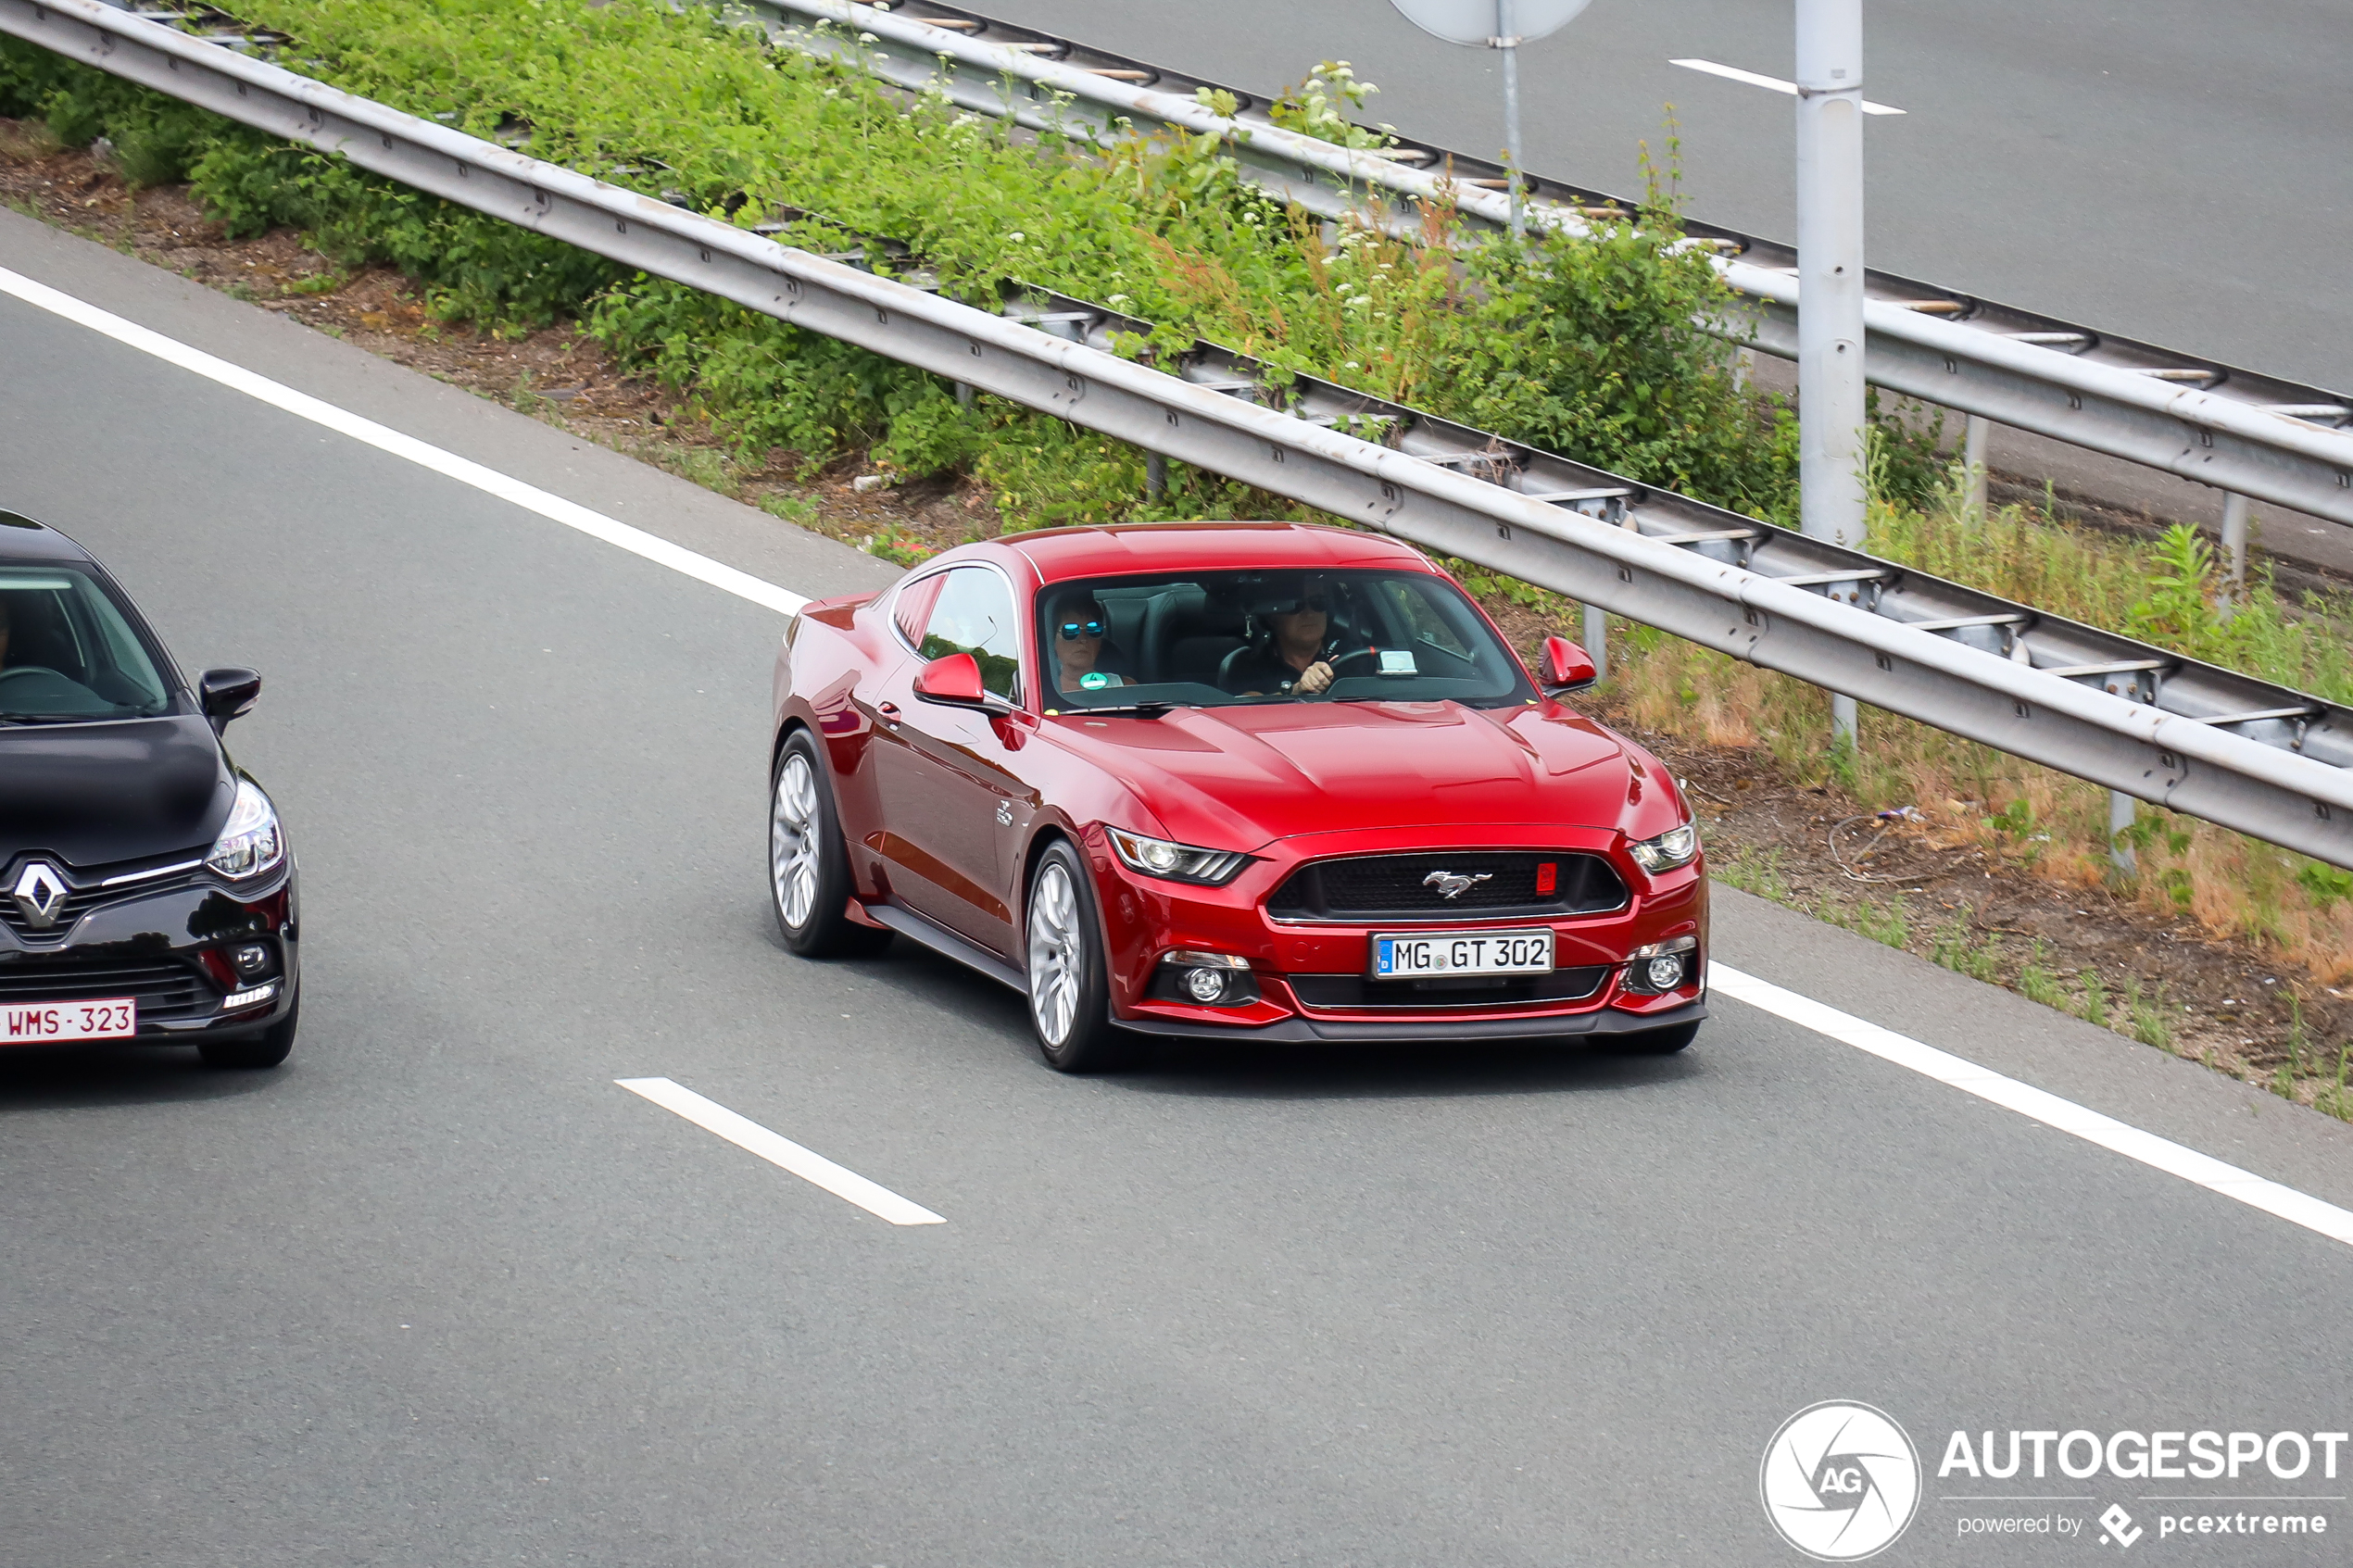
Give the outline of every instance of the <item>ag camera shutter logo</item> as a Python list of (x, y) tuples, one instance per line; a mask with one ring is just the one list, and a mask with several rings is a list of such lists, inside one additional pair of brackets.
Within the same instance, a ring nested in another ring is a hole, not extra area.
[(1917, 1450), (1903, 1429), (1887, 1414), (1866, 1404), (1832, 1400), (1813, 1405), (1788, 1418), (1768, 1445), (1760, 1471), (1760, 1494), (1768, 1517), (1784, 1539), (1803, 1554), (1822, 1562), (1853, 1562), (1870, 1557), (1894, 1542), (1910, 1524), (1920, 1500), (1922, 1472)]

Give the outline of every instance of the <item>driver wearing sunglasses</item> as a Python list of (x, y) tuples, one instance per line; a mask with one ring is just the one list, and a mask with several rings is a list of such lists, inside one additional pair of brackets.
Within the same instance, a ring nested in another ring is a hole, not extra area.
[(1270, 594), (1252, 607), (1253, 635), (1249, 645), (1230, 655), (1220, 673), (1220, 684), (1227, 692), (1245, 696), (1320, 695), (1334, 681), (1333, 657), (1339, 645), (1332, 638), (1328, 586), (1323, 580), (1312, 577)]
[(1106, 629), (1105, 618), (1099, 605), (1089, 598), (1068, 607), (1054, 623), (1052, 639), (1058, 670), (1057, 688), (1065, 691), (1094, 691), (1133, 684), (1126, 675), (1099, 668)]

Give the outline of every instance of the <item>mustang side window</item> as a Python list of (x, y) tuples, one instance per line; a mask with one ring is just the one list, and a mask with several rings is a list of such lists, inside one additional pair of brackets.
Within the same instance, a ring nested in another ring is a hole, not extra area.
[(918, 650), (925, 659), (933, 659), (957, 653), (970, 653), (976, 658), (986, 690), (1011, 702), (1018, 700), (1018, 659), (1013, 600), (1005, 582), (991, 571), (963, 566), (949, 572), (933, 606)]
[(1393, 606), (1402, 615), (1414, 638), (1466, 661), (1472, 658), (1472, 652), (1432, 603), (1423, 584), (1402, 577), (1384, 578), (1382, 585)]
[(920, 646), (929, 614), (943, 580), (942, 575), (934, 575), (908, 584), (898, 592), (892, 614), (899, 630), (910, 646)]

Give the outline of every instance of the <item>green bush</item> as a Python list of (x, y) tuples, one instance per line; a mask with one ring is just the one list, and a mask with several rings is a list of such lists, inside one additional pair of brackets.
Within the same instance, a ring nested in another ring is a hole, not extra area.
[[(239, 15), (296, 35), (306, 69), (346, 89), (744, 222), (786, 207), (827, 215), (791, 237), (838, 249), (844, 233), (887, 234), (911, 245), (953, 295), (981, 300), (1007, 275), (1110, 304), (1162, 324), (1169, 345), (1205, 334), (1288, 370), (1319, 374), (1766, 516), (1788, 513), (1794, 470), (1788, 433), (1730, 383), (1728, 346), (1689, 324), (1721, 295), (1704, 262), (1671, 252), (1671, 221), (1577, 240), (1477, 246), (1460, 271), (1446, 254), (1345, 224), (1338, 234), (1251, 186), (1212, 137), (1132, 138), (1106, 157), (1051, 135), (1032, 139), (930, 95), (907, 105), (861, 72), (783, 48), (703, 7), (635, 0), (251, 0)], [(341, 266), (384, 261), (422, 280), (441, 313), (510, 330), (573, 312), (592, 315), (600, 336), (684, 392), (745, 449), (784, 445), (815, 458), (861, 443), (911, 473), (973, 466), (1016, 420), (957, 408), (939, 384), (876, 358), (729, 307), (209, 119), (13, 41), (0, 50), (0, 93), (71, 140), (109, 133), (141, 180), (185, 169), (208, 208), (235, 233), (296, 226)], [(1328, 61), (1277, 107), (1300, 128), (1337, 135), (1369, 89)], [(1001, 461), (1046, 508), (1088, 514), (1101, 505), (1100, 465), (1081, 461), (1058, 502), (1029, 448), (1064, 445), (1006, 435), (1021, 448)]]

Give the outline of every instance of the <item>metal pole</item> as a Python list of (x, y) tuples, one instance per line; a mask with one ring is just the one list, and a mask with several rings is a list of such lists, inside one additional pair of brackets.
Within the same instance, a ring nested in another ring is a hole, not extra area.
[[(1797, 240), (1800, 275), (1798, 355), (1801, 431), (1801, 513), (1803, 533), (1856, 549), (1865, 547), (1865, 439), (1861, 0), (1795, 0)], [(1852, 745), (1856, 734), (1854, 699), (1832, 694), (1834, 737)], [(1860, 588), (1831, 586), (1830, 596), (1854, 603)]]
[(1583, 648), (1593, 662), (1596, 682), (1606, 680), (1608, 673), (1607, 637), (1607, 612), (1599, 607), (1589, 603), (1583, 607)]
[(2136, 797), (2112, 789), (2109, 793), (2108, 828), (2112, 864), (2126, 876), (2137, 874), (2136, 850), (2130, 839), (2122, 836), (2135, 825), (2137, 807)]
[(2248, 518), (2248, 499), (2242, 494), (2227, 493), (2225, 500), (2221, 528), (2222, 539), (2227, 564), (2226, 583), (2218, 609), (2222, 620), (2230, 619), (2244, 596), (2246, 581)]
[(1146, 456), (1146, 483), (1148, 499), (1159, 500), (1164, 497), (1166, 487), (1166, 459), (1164, 455), (1149, 451)]
[(1966, 418), (1963, 457), (1966, 484), (1963, 507), (1967, 515), (1982, 522), (1987, 515), (1986, 450), (1992, 421), (1972, 413)]
[(1515, 0), (1496, 0), (1496, 34), (1491, 44), (1501, 51), (1509, 207), (1509, 230), (1516, 239), (1524, 233), (1522, 157), (1517, 69)]

